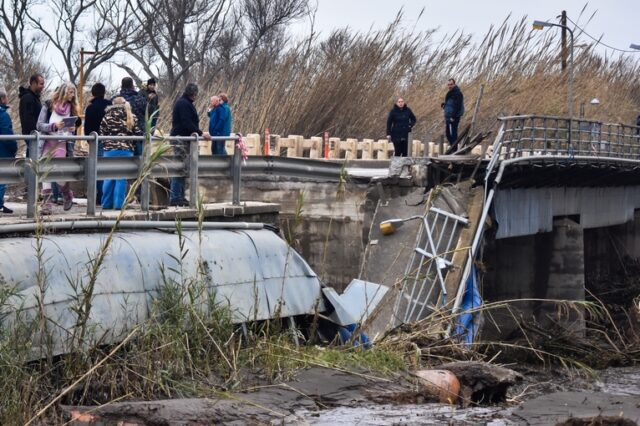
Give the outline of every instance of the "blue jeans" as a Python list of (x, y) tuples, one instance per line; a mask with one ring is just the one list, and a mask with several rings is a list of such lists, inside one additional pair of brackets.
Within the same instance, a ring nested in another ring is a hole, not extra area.
[(4, 207), (4, 199), (6, 188), (6, 184), (0, 184), (0, 208)]
[[(174, 203), (179, 202), (185, 199), (184, 195), (185, 191), (185, 177), (174, 177), (170, 179), (170, 203)], [(181, 158), (184, 162), (187, 152), (186, 146), (184, 142), (170, 142), (173, 146), (174, 155)]]
[[(102, 192), (102, 209), (121, 209), (124, 203), (127, 193), (127, 179), (110, 179), (103, 181)], [(133, 152), (126, 150), (110, 150), (104, 152), (104, 157), (133, 157)]]
[(227, 155), (227, 152), (225, 146), (225, 141), (212, 141), (211, 149), (212, 151), (212, 155)]

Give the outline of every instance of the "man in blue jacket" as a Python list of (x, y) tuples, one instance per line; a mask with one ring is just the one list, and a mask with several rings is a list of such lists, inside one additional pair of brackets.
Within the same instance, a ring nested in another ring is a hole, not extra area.
[[(7, 111), (8, 107), (8, 98), (7, 94), (4, 90), (0, 90), (0, 135), (13, 135), (12, 121)], [(0, 158), (14, 158), (17, 151), (17, 140), (0, 140)], [(6, 184), (0, 184), (0, 209), (1, 213), (10, 214), (14, 211), (4, 206), (4, 197), (6, 189)]]
[[(197, 85), (193, 83), (188, 83), (182, 96), (175, 102), (172, 113), (172, 127), (170, 136), (191, 136), (195, 134), (202, 135), (205, 139), (210, 140), (210, 136), (208, 132), (202, 132), (199, 127), (199, 119), (197, 111), (194, 105), (199, 90)], [(185, 188), (185, 177), (173, 177), (170, 182), (170, 206), (188, 206), (189, 202), (184, 198)], [(170, 142), (173, 146), (174, 154), (184, 160), (187, 154), (187, 142), (174, 140)]]
[[(211, 109), (209, 113), (210, 120), (209, 129), (210, 136), (230, 136), (232, 124), (232, 114), (228, 103), (229, 101), (227, 93), (221, 93), (220, 95), (212, 97), (210, 105)], [(225, 147), (225, 141), (221, 140), (212, 142), (212, 155), (227, 155)]]
[(457, 85), (454, 79), (450, 78), (447, 82), (448, 90), (444, 101), (441, 105), (444, 111), (444, 116), (446, 124), (445, 134), (450, 146), (454, 146), (458, 138), (458, 127), (460, 120), (464, 113), (464, 103), (463, 94)]

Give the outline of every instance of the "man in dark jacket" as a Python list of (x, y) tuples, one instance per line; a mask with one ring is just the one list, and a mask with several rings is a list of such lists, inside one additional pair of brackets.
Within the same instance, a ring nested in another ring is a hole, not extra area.
[[(172, 113), (172, 127), (170, 136), (191, 136), (195, 134), (202, 135), (205, 139), (210, 140), (210, 134), (202, 131), (199, 127), (199, 117), (196, 109), (194, 103), (199, 91), (198, 86), (193, 83), (188, 83), (182, 96), (175, 102)], [(185, 186), (185, 177), (173, 177), (170, 183), (170, 206), (186, 206), (190, 203), (184, 198)], [(173, 146), (174, 154), (184, 160), (187, 155), (187, 142), (174, 140), (170, 142)]]
[[(13, 135), (12, 121), (7, 111), (8, 107), (8, 98), (7, 93), (0, 89), (0, 135)], [(14, 140), (2, 140), (0, 143), (0, 158), (14, 158), (17, 151), (17, 142)], [(8, 214), (14, 213), (13, 211), (4, 205), (4, 197), (6, 189), (6, 184), (0, 184), (0, 212)]]
[(444, 116), (446, 124), (446, 137), (450, 145), (453, 147), (458, 139), (458, 127), (460, 120), (464, 113), (464, 101), (463, 94), (457, 85), (454, 79), (450, 78), (447, 83), (448, 89), (445, 100), (441, 105), (444, 111)]
[[(133, 79), (129, 77), (124, 77), (121, 82), (121, 89), (119, 95), (116, 95), (123, 97), (131, 105), (132, 111), (138, 120), (139, 130), (144, 133), (146, 124), (145, 119), (147, 104), (147, 100), (136, 91), (134, 87)], [(138, 156), (142, 154), (142, 142), (137, 142), (134, 151), (134, 156)]]
[(394, 106), (389, 113), (386, 126), (387, 134), (387, 138), (393, 142), (394, 148), (394, 156), (399, 157), (404, 157), (408, 156), (408, 136), (417, 120), (410, 108), (406, 105), (403, 98), (398, 98)]
[[(100, 125), (105, 115), (106, 108), (112, 104), (112, 101), (105, 99), (106, 87), (101, 83), (97, 83), (92, 86), (91, 90), (92, 98), (85, 111), (85, 127), (84, 131), (87, 136), (93, 132), (100, 134)], [(98, 205), (100, 205), (102, 196), (102, 181), (97, 181), (97, 196), (96, 200)], [(100, 142), (98, 146), (98, 157), (104, 157), (104, 149), (103, 142)]]
[[(21, 131), (23, 135), (28, 135), (35, 130), (38, 118), (42, 107), (40, 97), (45, 85), (44, 77), (40, 74), (33, 74), (29, 80), (29, 88), (19, 87), (19, 113), (21, 125)], [(27, 145), (26, 157), (30, 156), (29, 155), (28, 143)]]

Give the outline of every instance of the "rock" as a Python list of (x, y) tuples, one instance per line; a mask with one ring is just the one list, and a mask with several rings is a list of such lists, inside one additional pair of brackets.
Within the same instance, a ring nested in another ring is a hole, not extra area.
[(426, 392), (429, 396), (436, 397), (441, 403), (456, 404), (459, 398), (460, 388), (460, 383), (457, 377), (452, 372), (445, 370), (421, 370), (413, 373), (416, 377), (418, 377), (423, 385)]
[(482, 362), (470, 361), (461, 361), (440, 365), (439, 368), (451, 371), (460, 381), (462, 391), (461, 394), (463, 406), (467, 406), (472, 403), (479, 404), (493, 404), (505, 401), (507, 389), (512, 385), (523, 379), (522, 375), (512, 370), (502, 367)]

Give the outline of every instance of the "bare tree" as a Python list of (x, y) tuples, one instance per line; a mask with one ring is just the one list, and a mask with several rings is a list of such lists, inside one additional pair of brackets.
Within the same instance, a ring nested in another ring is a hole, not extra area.
[(34, 35), (29, 32), (27, 10), (36, 4), (36, 0), (1, 0), (0, 22), (4, 28), (0, 32), (0, 66), (7, 81), (24, 81), (35, 72), (43, 72), (41, 65), (37, 60), (38, 40)]
[(79, 62), (80, 48), (84, 47), (88, 50), (98, 53), (88, 56), (85, 65), (85, 76), (89, 76), (96, 68), (112, 59), (117, 53), (121, 51), (125, 42), (134, 31), (134, 24), (128, 16), (132, 13), (128, 2), (120, 0), (49, 0), (48, 6), (54, 18), (53, 28), (47, 25), (27, 11), (28, 16), (33, 26), (42, 33), (46, 41), (52, 45), (61, 55), (69, 80), (76, 81), (79, 74)]
[[(170, 93), (174, 92), (181, 82), (190, 78), (192, 69), (203, 61), (209, 45), (215, 42), (224, 30), (231, 2), (226, 0), (127, 0), (128, 5), (137, 12), (134, 16), (138, 25), (138, 32), (135, 44), (131, 43), (125, 48), (126, 52), (140, 64), (149, 75), (156, 77), (164, 76)], [(124, 68), (131, 70), (126, 64), (118, 64)]]
[(245, 27), (245, 37), (250, 51), (255, 50), (265, 40), (270, 43), (275, 39), (282, 37), (282, 31), (286, 25), (309, 14), (310, 10), (308, 0), (244, 0), (241, 11), (247, 23)]
[[(135, 16), (139, 26), (136, 43), (129, 43), (126, 52), (137, 61), (148, 74), (164, 81), (169, 92), (174, 93), (187, 80), (196, 79), (200, 80), (206, 75), (210, 75), (249, 55), (264, 43), (270, 46), (282, 47), (285, 41), (284, 29), (287, 24), (309, 13), (308, 0), (126, 0), (137, 12)], [(128, 64), (118, 63), (122, 68), (132, 72), (132, 68)]]

